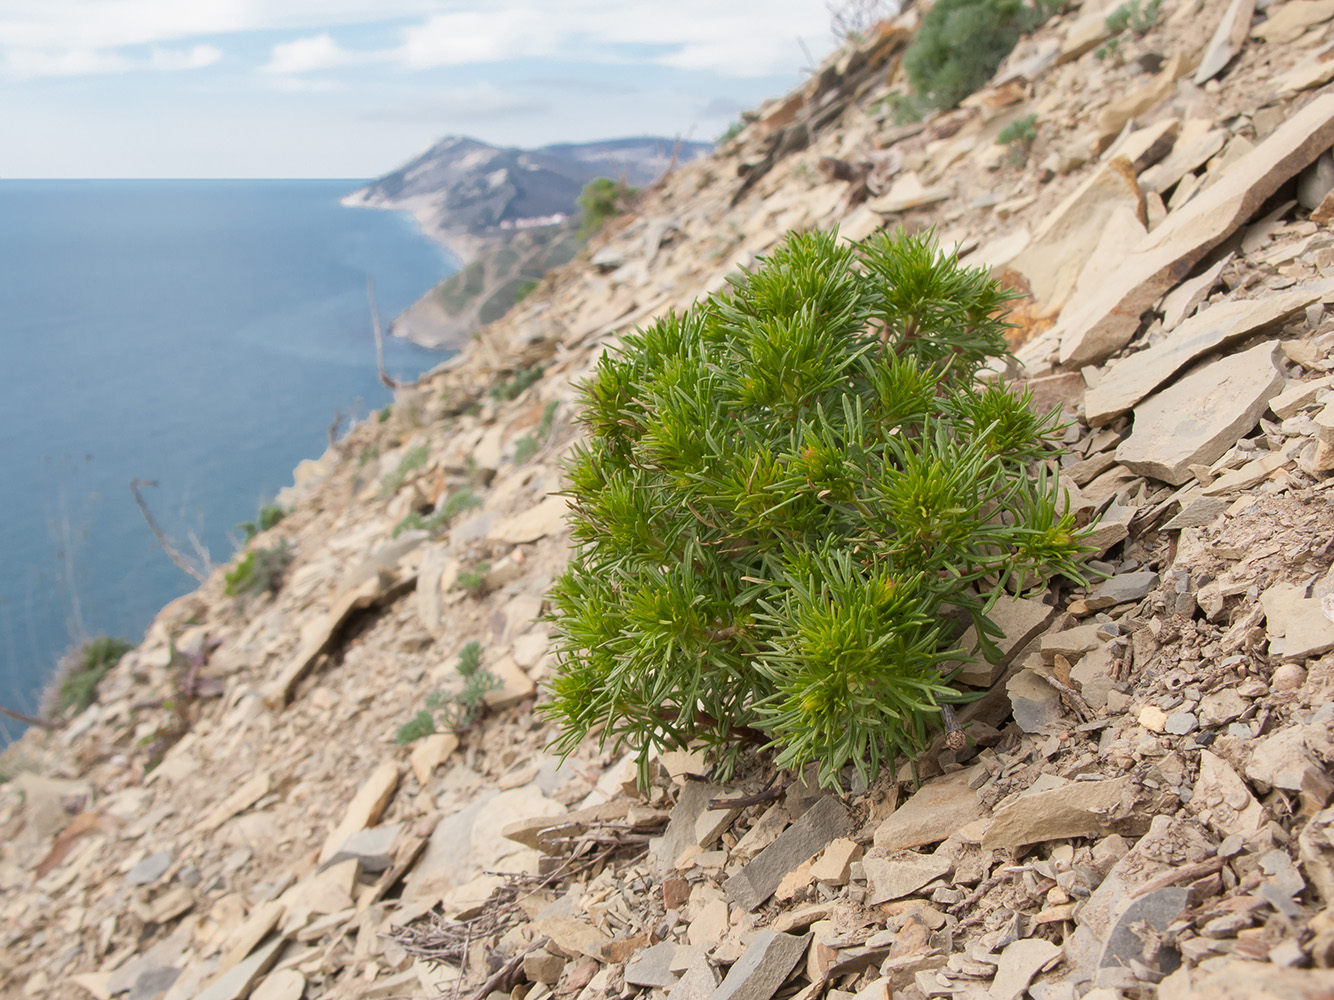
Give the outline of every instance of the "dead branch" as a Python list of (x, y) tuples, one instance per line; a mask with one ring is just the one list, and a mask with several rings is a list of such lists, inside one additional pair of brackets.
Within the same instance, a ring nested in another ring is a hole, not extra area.
[(158, 487), (157, 480), (144, 480), (135, 478), (130, 481), (130, 488), (136, 503), (160, 546), (176, 566), (201, 583), (206, 582), (211, 566), (207, 561), (203, 570), (190, 562), (170, 541), (157, 523), (140, 491), (140, 487)]
[(56, 729), (56, 723), (50, 720), (26, 714), (0, 705), (0, 716), (28, 725), (46, 729)]
[(387, 388), (394, 390), (399, 387), (398, 381), (387, 373), (384, 364), (383, 341), (382, 329), (374, 292), (374, 276), (368, 272), (366, 276), (367, 280), (367, 293), (369, 302), (376, 353), (377, 372), (381, 383)]

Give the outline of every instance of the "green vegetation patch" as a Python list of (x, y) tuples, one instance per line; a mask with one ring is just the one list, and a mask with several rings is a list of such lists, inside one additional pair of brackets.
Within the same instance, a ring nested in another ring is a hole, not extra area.
[(95, 701), (97, 687), (106, 675), (134, 645), (119, 637), (99, 636), (85, 642), (67, 666), (60, 681), (56, 697), (57, 712), (64, 713), (72, 709), (76, 713), (82, 712)]
[(944, 109), (953, 107), (988, 81), (1023, 34), (1039, 26), (1059, 8), (1061, 0), (1039, 0), (1035, 7), (1022, 0), (939, 0), (924, 16), (916, 37), (904, 56), (904, 65), (917, 100), (928, 107)]
[(584, 187), (577, 201), (582, 213), (582, 225), (579, 231), (579, 239), (586, 239), (596, 232), (610, 219), (626, 211), (637, 190), (619, 181), (601, 177), (592, 180)]
[(280, 585), (283, 574), (294, 557), (287, 540), (283, 540), (271, 548), (253, 548), (246, 552), (224, 575), (226, 595), (235, 597), (276, 591)]
[(728, 774), (745, 744), (763, 746), (787, 769), (818, 762), (821, 782), (833, 785), (850, 764), (867, 782), (898, 756), (917, 757), (942, 725), (942, 706), (966, 699), (951, 683), (958, 634), (974, 624), (987, 656), (999, 655), (989, 611), (1002, 595), (1056, 573), (1081, 581), (1079, 538), (1049, 466), (1062, 438), (1058, 412), (1035, 417), (1027, 397), (996, 382), (976, 384), (979, 369), (1007, 352), (1000, 312), (1009, 297), (982, 269), (964, 269), (928, 235), (876, 234), (858, 249), (839, 242), (835, 233), (791, 234), (755, 272), (732, 277), (732, 290), (626, 337), (623, 350), (605, 354), (581, 392), (581, 418), (590, 435), (574, 449), (568, 473), (574, 555), (551, 592), (559, 664), (545, 712), (562, 727), (554, 746), (568, 754), (595, 728), (604, 744), (630, 746), (645, 768), (651, 748), (682, 748), (701, 740)]
[(424, 708), (396, 731), (395, 741), (400, 744), (407, 744), (438, 732), (460, 732), (467, 729), (477, 721), (486, 710), (485, 698), (487, 694), (502, 687), (502, 683), (494, 674), (480, 667), (482, 648), (479, 642), (473, 641), (461, 648), (456, 668), (464, 680), (462, 690), (452, 695), (438, 690), (428, 695)]

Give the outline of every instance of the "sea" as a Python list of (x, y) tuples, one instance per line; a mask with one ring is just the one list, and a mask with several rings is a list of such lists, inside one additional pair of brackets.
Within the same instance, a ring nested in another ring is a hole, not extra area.
[[(335, 414), (362, 420), (391, 399), (377, 377), (367, 282), (369, 273), (384, 326), (457, 265), (404, 214), (340, 206), (339, 198), (360, 185), (356, 180), (0, 180), (0, 705), (32, 714), (60, 656), (83, 638), (107, 633), (138, 643), (160, 607), (197, 586), (158, 546), (130, 492), (133, 478), (157, 483), (141, 491), (164, 532), (189, 553), (192, 533), (218, 564), (229, 560), (241, 540), (236, 527), (291, 481), (295, 464), (323, 453)], [(386, 368), (400, 378), (412, 378), (448, 357), (390, 338), (386, 343)], [(0, 745), (23, 728), (0, 718)]]

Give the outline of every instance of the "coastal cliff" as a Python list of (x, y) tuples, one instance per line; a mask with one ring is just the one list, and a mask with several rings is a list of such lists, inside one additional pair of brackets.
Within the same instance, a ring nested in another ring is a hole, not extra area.
[[(1163, 0), (1157, 21), (1107, 54), (1113, 8), (1068, 10), (1022, 40), (990, 82), (955, 110), (896, 124), (904, 52), (918, 27), (914, 10), (834, 54), (794, 93), (768, 103), (716, 154), (682, 166), (506, 314), (372, 420), (299, 469), (280, 502), (292, 512), (251, 547), (289, 546), (295, 558), (275, 592), (228, 597), (222, 573), (167, 608), (100, 687), (96, 704), (53, 731), (30, 731), (4, 758), (11, 779), (0, 788), (0, 989), (2, 997), (345, 998), (412, 996), (802, 1000), (1308, 997), (1334, 990), (1334, 709), (1334, 517), (1328, 500), (1334, 468), (1334, 231), (1334, 10), (1301, 0), (1268, 5)], [(592, 735), (561, 761), (537, 706), (554, 669), (543, 595), (570, 552), (560, 462), (582, 438), (575, 388), (619, 336), (719, 289), (793, 230), (837, 228), (853, 244), (884, 228), (924, 229), (1014, 290), (1012, 382), (1068, 421), (1063, 452), (1048, 464), (1090, 535), (1092, 584), (1038, 589), (995, 608), (1001, 656), (963, 666), (965, 746), (940, 741), (911, 767), (828, 793), (762, 762), (722, 786), (690, 749), (653, 756), (648, 789), (637, 788), (633, 755)], [(462, 692), (461, 659), (470, 642), (498, 682), (478, 723), (401, 747), (393, 737), (435, 691)]]
[(515, 301), (519, 289), (535, 283), (549, 270), (571, 260), (579, 248), (577, 199), (585, 184), (597, 177), (610, 177), (637, 187), (656, 181), (669, 169), (708, 153), (712, 145), (647, 137), (554, 145), (532, 150), (494, 147), (466, 137), (447, 137), (402, 167), (347, 195), (342, 204), (410, 212), (427, 235), (441, 244), (458, 259), (460, 274), (437, 285), (391, 324), (390, 333), (434, 349), (459, 349), (479, 327), (500, 317)]

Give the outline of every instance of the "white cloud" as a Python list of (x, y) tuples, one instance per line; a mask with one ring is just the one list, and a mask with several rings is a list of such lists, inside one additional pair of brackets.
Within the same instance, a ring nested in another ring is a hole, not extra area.
[(210, 45), (197, 45), (186, 49), (153, 48), (146, 56), (131, 57), (116, 52), (84, 49), (69, 49), (61, 51), (47, 51), (27, 49), (11, 49), (0, 53), (0, 74), (21, 79), (93, 75), (130, 72), (143, 70), (172, 72), (199, 69), (216, 63), (224, 56), (220, 49)]
[[(713, 0), (682, 0), (667, 5), (658, 0), (574, 0), (530, 6), (522, 2), (502, 0), (479, 10), (457, 10), (433, 16), (407, 31), (397, 57), (410, 68), (459, 65), (510, 59), (562, 56), (592, 62), (626, 62), (632, 58), (690, 70), (707, 70), (730, 76), (753, 76), (789, 72), (803, 61), (799, 39), (828, 35), (828, 12), (818, 0), (739, 0), (723, 5)], [(626, 47), (648, 47), (653, 50), (647, 56)]]
[(298, 74), (338, 68), (366, 61), (369, 56), (342, 48), (328, 33), (274, 45), (269, 63), (262, 68), (263, 72), (274, 74)]
[[(740, 78), (792, 73), (805, 62), (799, 39), (822, 51), (829, 37), (828, 12), (821, 0), (599, 0), (0, 0), (0, 64), (14, 77), (119, 72), (145, 67), (143, 56), (127, 54), (126, 48), (155, 46), (168, 55), (149, 55), (147, 68), (193, 69), (217, 60), (217, 37), (256, 31), (305, 33), (275, 46), (264, 70), (271, 76), (293, 76), (376, 62), (412, 70), (521, 59), (559, 58), (593, 64), (623, 64), (637, 61)], [(397, 45), (374, 50), (347, 49), (335, 39), (336, 29), (368, 24), (404, 24)]]

